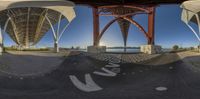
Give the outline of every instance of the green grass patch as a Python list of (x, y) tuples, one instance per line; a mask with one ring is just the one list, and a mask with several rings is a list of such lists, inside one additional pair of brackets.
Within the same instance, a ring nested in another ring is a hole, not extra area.
[(49, 51), (51, 49), (47, 48), (31, 48), (21, 49), (10, 47), (5, 47), (3, 48), (7, 51)]

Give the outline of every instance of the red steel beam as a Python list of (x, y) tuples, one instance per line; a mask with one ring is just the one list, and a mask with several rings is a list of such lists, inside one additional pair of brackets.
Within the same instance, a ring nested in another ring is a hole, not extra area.
[[(98, 46), (99, 44), (100, 39), (101, 39), (105, 31), (117, 20), (121, 18), (122, 18), (130, 22), (138, 28), (143, 32), (148, 41), (148, 44), (154, 45), (154, 34), (155, 18), (155, 6), (145, 7), (144, 9), (144, 7), (125, 5), (121, 6), (123, 5), (114, 5), (110, 6), (105, 6), (93, 7), (93, 44), (94, 46)], [(107, 14), (100, 14), (98, 10), (98, 8), (112, 8), (114, 7), (126, 7), (138, 9), (139, 9), (145, 12), (143, 12), (137, 13), (140, 14), (140, 13), (143, 14), (145, 13), (148, 14), (148, 32), (146, 32), (144, 28), (138, 23), (135, 21), (130, 17), (129, 16), (134, 14), (135, 13), (130, 13), (123, 15)], [(105, 26), (101, 32), (100, 34), (99, 23), (99, 16), (112, 16), (116, 17), (116, 18), (112, 20)]]
[(116, 18), (112, 20), (103, 28), (103, 29), (100, 34), (98, 38), (100, 40), (105, 32), (113, 23), (119, 19), (121, 18)]
[(149, 7), (150, 12), (151, 11), (148, 15), (148, 36), (149, 36), (148, 40), (148, 44), (150, 44), (154, 45), (154, 38), (155, 34), (154, 36), (155, 29), (154, 31), (155, 23), (155, 7), (153, 6), (154, 7)]
[(99, 19), (98, 8), (94, 7), (92, 8), (93, 10), (93, 46), (98, 46), (99, 44), (98, 35), (99, 37)]
[(132, 16), (138, 14), (148, 14), (145, 12), (133, 12), (135, 13), (130, 13), (122, 15), (114, 14), (99, 14), (99, 16), (110, 16), (119, 17)]
[(138, 23), (132, 19), (128, 17), (124, 17), (122, 18), (130, 22), (134, 25), (140, 29), (140, 31), (142, 31), (146, 37), (147, 38), (149, 38), (148, 34), (142, 26)]
[(143, 7), (138, 6), (134, 5), (136, 6), (132, 5), (111, 5), (107, 6), (100, 6), (97, 8), (109, 8), (122, 7), (130, 8), (137, 9), (143, 11), (147, 13), (149, 13), (149, 10)]

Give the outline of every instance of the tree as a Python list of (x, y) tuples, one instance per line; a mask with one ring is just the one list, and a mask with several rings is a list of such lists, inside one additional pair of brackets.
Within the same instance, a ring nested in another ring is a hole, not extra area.
[(194, 47), (190, 47), (190, 50), (194, 50)]
[(178, 45), (174, 45), (173, 48), (173, 50), (178, 50), (179, 48), (179, 46)]

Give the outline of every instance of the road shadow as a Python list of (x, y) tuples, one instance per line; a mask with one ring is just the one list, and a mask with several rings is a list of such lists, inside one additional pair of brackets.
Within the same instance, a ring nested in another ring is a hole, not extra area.
[[(108, 70), (112, 71), (112, 68), (105, 67), (110, 61), (100, 61), (84, 55), (83, 53), (72, 52), (56, 69), (44, 75), (38, 77), (32, 78), (30, 77), (22, 79), (18, 78), (0, 77), (0, 91), (1, 97), (5, 98), (6, 96), (10, 99), (14, 99), (15, 96), (20, 97), (32, 99), (36, 98), (38, 99), (42, 99), (46, 98), (50, 99), (65, 98), (67, 97), (71, 99), (108, 99), (112, 98), (119, 99), (128, 99), (132, 98), (147, 99), (188, 99), (188, 97), (191, 99), (197, 99), (199, 95), (200, 89), (200, 79), (199, 72), (195, 72), (188, 67), (182, 60), (178, 60), (170, 63), (159, 65), (150, 65), (130, 63), (118, 63), (120, 66), (120, 72), (116, 76), (110, 77), (103, 76), (94, 74), (93, 71), (98, 71), (105, 72), (101, 70), (103, 67), (108, 69)], [(88, 93), (82, 91), (77, 88), (73, 84), (69, 78), (69, 75), (73, 75), (77, 77), (81, 81), (85, 83), (85, 74), (90, 74), (95, 83), (100, 86), (103, 90)], [(163, 86), (167, 88), (167, 91), (161, 92), (154, 89), (159, 86)]]

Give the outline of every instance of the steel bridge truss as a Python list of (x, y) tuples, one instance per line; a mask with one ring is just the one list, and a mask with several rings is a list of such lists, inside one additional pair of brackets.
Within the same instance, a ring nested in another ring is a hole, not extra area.
[[(95, 46), (99, 46), (99, 44), (100, 40), (105, 33), (105, 32), (113, 23), (117, 21), (120, 27), (123, 37), (124, 43), (125, 48), (126, 46), (127, 39), (128, 35), (128, 31), (130, 26), (130, 24), (132, 24), (138, 28), (144, 35), (147, 38), (148, 44), (154, 45), (154, 33), (155, 9), (155, 5), (148, 6), (136, 5), (113, 5), (109, 6), (93, 6), (93, 45)], [(136, 22), (132, 17), (138, 14), (147, 14), (148, 16), (148, 28), (147, 32), (138, 22)], [(99, 26), (100, 22), (99, 17), (102, 16), (111, 16), (115, 18), (106, 24), (104, 28), (100, 31)]]
[[(22, 47), (27, 48), (30, 46), (32, 46), (38, 43), (40, 40), (50, 28), (52, 31), (54, 40), (54, 44), (55, 52), (59, 52), (59, 50), (58, 43), (61, 38), (61, 37), (69, 25), (70, 21), (68, 24), (61, 24), (64, 25), (64, 28), (60, 29), (61, 22), (65, 17), (60, 13), (49, 9), (41, 8), (25, 7), (27, 8), (18, 8), (8, 9), (4, 11), (0, 12), (0, 18), (1, 16), (0, 23), (0, 44), (2, 47), (3, 49), (3, 33), (8, 33), (8, 34), (17, 45)], [(56, 23), (58, 23), (57, 28), (57, 29), (54, 28)]]

